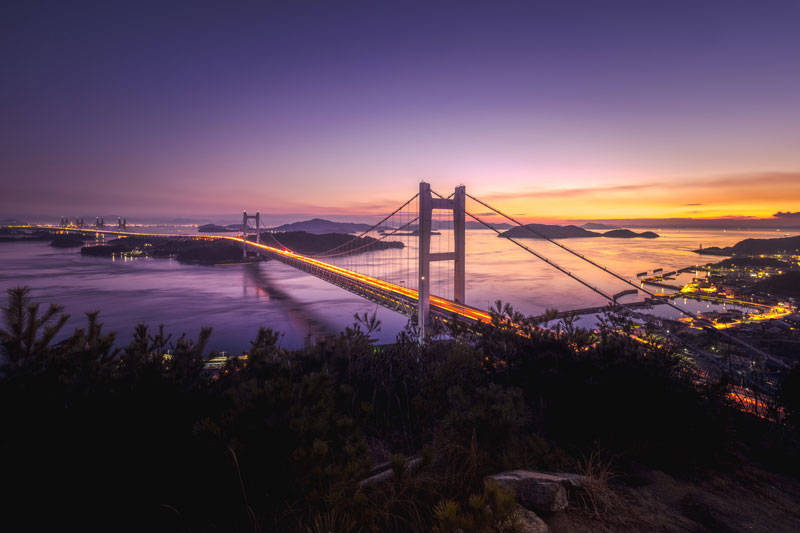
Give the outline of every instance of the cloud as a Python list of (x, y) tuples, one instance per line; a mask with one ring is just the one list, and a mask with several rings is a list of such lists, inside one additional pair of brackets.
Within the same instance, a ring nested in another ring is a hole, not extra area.
[(800, 172), (781, 172), (764, 171), (747, 173), (725, 174), (644, 180), (638, 183), (605, 183), (559, 188), (525, 189), (518, 191), (487, 191), (479, 193), (479, 197), (490, 204), (498, 203), (498, 207), (518, 209), (521, 204), (536, 210), (537, 216), (575, 219), (598, 218), (618, 218), (623, 213), (629, 217), (671, 216), (678, 213), (685, 207), (703, 207), (705, 217), (714, 214), (770, 216), (777, 206), (795, 208), (795, 205), (786, 205), (785, 198), (800, 195)]
[(660, 183), (652, 183), (621, 185), (602, 187), (589, 187), (565, 189), (543, 190), (533, 190), (514, 192), (499, 192), (484, 194), (483, 198), (494, 200), (518, 199), (524, 197), (536, 198), (553, 197), (557, 198), (562, 197), (568, 197), (586, 195), (597, 193), (622, 192), (664, 187), (668, 184)]
[(800, 219), (800, 212), (789, 212), (791, 211), (784, 212), (780, 211), (774, 214), (773, 213), (773, 217), (779, 218), (794, 219)]

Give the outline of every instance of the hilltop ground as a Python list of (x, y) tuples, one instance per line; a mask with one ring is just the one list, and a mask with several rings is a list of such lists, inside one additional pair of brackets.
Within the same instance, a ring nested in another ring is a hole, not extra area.
[(707, 479), (691, 481), (674, 477), (663, 472), (642, 467), (635, 476), (629, 475), (616, 480), (611, 485), (619, 499), (618, 507), (599, 517), (590, 516), (586, 509), (570, 509), (565, 512), (542, 517), (554, 533), (583, 533), (631, 531), (694, 532), (795, 532), (800, 530), (800, 482), (794, 478), (770, 472), (751, 464), (732, 474), (709, 473)]

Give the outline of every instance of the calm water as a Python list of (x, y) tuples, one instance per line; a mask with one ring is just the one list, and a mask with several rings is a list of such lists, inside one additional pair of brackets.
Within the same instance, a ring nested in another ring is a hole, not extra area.
[[(116, 260), (82, 257), (76, 249), (58, 249), (39, 242), (17, 243), (0, 243), (0, 290), (24, 284), (32, 287), (37, 301), (63, 305), (71, 316), (68, 330), (84, 325), (83, 313), (99, 309), (106, 328), (119, 331), (119, 340), (126, 343), (135, 324), (165, 325), (168, 332), (196, 335), (201, 325), (214, 326), (211, 349), (235, 352), (246, 349), (261, 325), (285, 332), (284, 346), (301, 346), (306, 336), (339, 331), (353, 322), (353, 314), (376, 311), (383, 324), (380, 341), (392, 341), (407, 319), (338, 288), (272, 260), (257, 264), (212, 267), (184, 265), (165, 259)], [(603, 305), (604, 299), (488, 230), (467, 231), (467, 303), (484, 309), (498, 298), (511, 303), (522, 312), (536, 314), (550, 308), (563, 310)], [(773, 231), (654, 230), (662, 236), (658, 239), (569, 239), (561, 242), (633, 280), (638, 272), (660, 268), (671, 270), (713, 260), (690, 252), (700, 246), (727, 246), (749, 237), (763, 238), (784, 236)], [(617, 292), (630, 287), (549, 243), (536, 240), (524, 240), (530, 247), (608, 292)], [(412, 249), (402, 251), (388, 251), (359, 255), (360, 271), (379, 274), (393, 282), (407, 279)], [(452, 297), (445, 263), (432, 267), (434, 293)], [(453, 237), (447, 230), (433, 240), (434, 249), (447, 250)], [(688, 301), (686, 306), (698, 311), (708, 304)]]

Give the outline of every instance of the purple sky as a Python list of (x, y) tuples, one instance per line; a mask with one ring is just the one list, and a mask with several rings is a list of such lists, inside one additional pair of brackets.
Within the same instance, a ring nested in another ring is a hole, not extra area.
[(272, 213), (378, 213), (410, 197), (422, 178), (443, 191), (463, 182), (471, 192), (531, 218), (589, 218), (767, 216), (777, 211), (800, 211), (800, 1), (652, 1), (318, 2), (278, 2), (130, 2), (20, 2), (5, 5), (0, 20), (0, 103), (0, 216), (101, 214), (189, 216), (259, 210)]

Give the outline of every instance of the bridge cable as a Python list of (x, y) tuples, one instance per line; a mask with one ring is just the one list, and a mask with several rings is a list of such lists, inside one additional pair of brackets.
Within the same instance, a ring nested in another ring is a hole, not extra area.
[[(560, 243), (540, 232), (524, 224), (484, 202), (468, 194), (465, 195), (487, 208), (495, 212), (540, 238), (552, 243), (573, 255), (598, 268), (629, 285), (645, 293), (652, 297), (655, 297), (655, 293), (649, 291), (638, 285), (621, 275), (600, 264), (572, 249)], [(669, 302), (669, 301), (663, 302), (684, 314), (696, 318), (698, 317), (693, 313)], [(510, 238), (505, 235), (500, 235), (506, 238)]]
[[(652, 297), (656, 295), (622, 276), (564, 245), (552, 239), (495, 208), (471, 195), (467, 194), (465, 195), (485, 207), (495, 212), (541, 238), (546, 240), (613, 276)], [(731, 340), (755, 353), (772, 360), (777, 361), (774, 357), (758, 349), (746, 342), (728, 333), (713, 327), (710, 329), (725, 338)], [(697, 314), (682, 308), (666, 299), (664, 303), (685, 315), (689, 316), (698, 321), (705, 320), (700, 318)], [(519, 245), (516, 241), (506, 235), (502, 235), (498, 230), (492, 228), (500, 235)], [(477, 218), (470, 214), (473, 218)]]
[(405, 229), (418, 220), (418, 216), (412, 220), (388, 233), (386, 233), (377, 239), (373, 238), (373, 240), (356, 248), (333, 254), (324, 255), (320, 254), (314, 254), (313, 257), (329, 258), (344, 255), (349, 255), (359, 250), (376, 244), (404, 229)]
[[(559, 271), (577, 281), (591, 290), (595, 292), (604, 298), (612, 302), (614, 301), (613, 297), (606, 294), (603, 291), (552, 261), (541, 254), (533, 250), (527, 246), (512, 238), (503, 236), (518, 246)], [(502, 236), (501, 232), (488, 223), (484, 221), (477, 216), (465, 210), (465, 213), (480, 223)]]
[(418, 192), (398, 208), (368, 229), (366, 230), (349, 241), (323, 252), (308, 255), (312, 256), (321, 256), (348, 245), (360, 239), (388, 220), (412, 202), (419, 194)]

